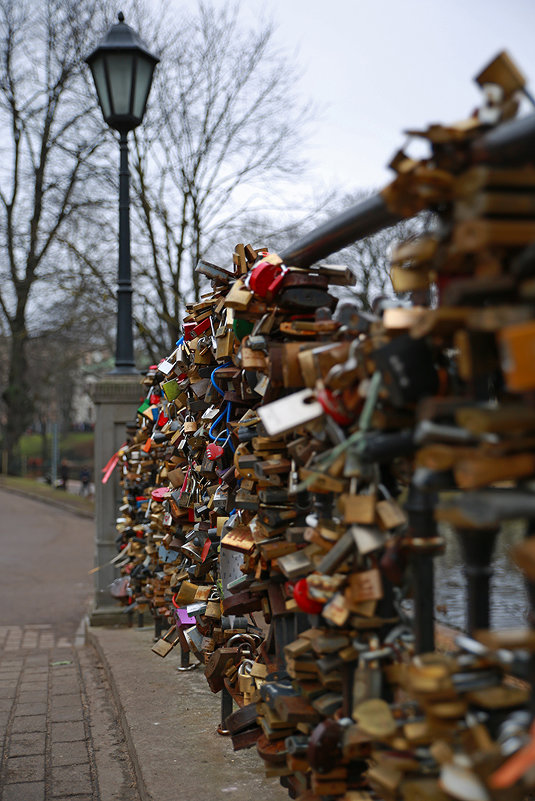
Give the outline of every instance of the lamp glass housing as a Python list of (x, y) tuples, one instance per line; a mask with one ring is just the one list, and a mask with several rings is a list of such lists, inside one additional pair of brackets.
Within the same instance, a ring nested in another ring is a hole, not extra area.
[(151, 86), (154, 69), (159, 59), (151, 53), (139, 37), (124, 21), (124, 17), (120, 15), (118, 24), (113, 25), (109, 32), (95, 50), (85, 59), (91, 69), (100, 105), (105, 122), (111, 127), (119, 131), (126, 132), (138, 126), (143, 118)]

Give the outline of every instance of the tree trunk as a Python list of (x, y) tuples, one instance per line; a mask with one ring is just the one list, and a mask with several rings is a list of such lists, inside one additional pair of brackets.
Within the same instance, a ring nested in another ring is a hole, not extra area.
[(32, 421), (33, 415), (33, 399), (31, 395), (31, 388), (28, 376), (28, 365), (26, 353), (27, 334), (24, 323), (24, 315), (16, 317), (12, 322), (11, 331), (10, 363), (7, 387), (3, 394), (3, 399), (6, 406), (6, 424), (3, 445), (8, 454), (8, 473), (15, 474), (20, 472), (16, 451), (20, 438)]
[(62, 434), (66, 434), (71, 430), (73, 413), (73, 402), (75, 383), (73, 375), (76, 366), (71, 363), (67, 363), (65, 369), (58, 378), (56, 387), (57, 395), (57, 406), (59, 413), (60, 430)]
[(171, 342), (170, 341), (171, 350), (174, 350), (175, 344), (181, 336), (181, 329), (178, 321), (168, 325), (168, 329)]

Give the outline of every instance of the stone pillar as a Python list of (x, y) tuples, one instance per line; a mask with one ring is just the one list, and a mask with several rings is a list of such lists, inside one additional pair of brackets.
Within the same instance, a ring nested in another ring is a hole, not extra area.
[(90, 615), (90, 624), (94, 626), (117, 625), (126, 625), (127, 619), (116, 600), (111, 597), (108, 588), (110, 584), (119, 574), (116, 568), (108, 563), (117, 553), (115, 541), (117, 535), (115, 524), (122, 495), (117, 473), (113, 473), (106, 484), (101, 483), (102, 469), (125, 441), (125, 424), (135, 419), (136, 411), (142, 400), (144, 393), (140, 375), (107, 375), (98, 381), (92, 389), (91, 395), (96, 407), (94, 466), (95, 500), (95, 567), (101, 566), (95, 574), (95, 596), (94, 605)]

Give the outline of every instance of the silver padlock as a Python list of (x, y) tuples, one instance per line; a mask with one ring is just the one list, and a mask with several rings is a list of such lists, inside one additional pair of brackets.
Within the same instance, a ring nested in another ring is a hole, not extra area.
[(310, 389), (305, 389), (258, 408), (258, 413), (269, 437), (276, 437), (322, 417), (324, 413), (323, 407), (315, 398), (314, 392)]

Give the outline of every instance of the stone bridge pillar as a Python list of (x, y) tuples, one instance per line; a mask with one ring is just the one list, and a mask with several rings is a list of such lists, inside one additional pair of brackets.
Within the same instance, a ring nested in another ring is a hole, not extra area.
[(95, 593), (94, 604), (90, 614), (90, 622), (91, 626), (126, 625), (127, 617), (109, 593), (109, 585), (119, 574), (116, 568), (108, 563), (117, 553), (115, 541), (117, 535), (115, 522), (122, 495), (117, 473), (113, 473), (106, 484), (101, 484), (102, 469), (125, 441), (125, 424), (135, 419), (137, 409), (144, 393), (140, 375), (107, 375), (99, 380), (92, 389), (91, 394), (96, 407), (94, 469), (95, 499), (95, 566), (100, 568), (95, 574)]

